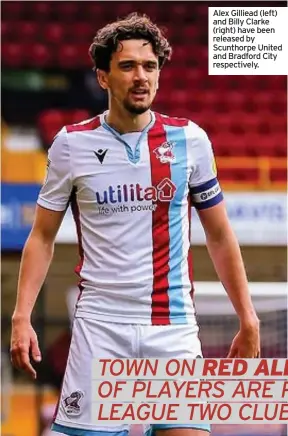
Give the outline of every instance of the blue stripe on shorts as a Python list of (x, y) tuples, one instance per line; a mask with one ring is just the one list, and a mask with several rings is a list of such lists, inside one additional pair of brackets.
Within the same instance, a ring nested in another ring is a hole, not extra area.
[(211, 428), (210, 424), (192, 424), (194, 423), (188, 424), (160, 424), (156, 423), (158, 424), (153, 424), (150, 429), (146, 431), (145, 436), (154, 436), (156, 435), (155, 430), (161, 430), (177, 428), (188, 428), (193, 429), (206, 431), (210, 433), (211, 432)]
[(64, 434), (70, 436), (128, 436), (128, 432), (127, 430), (119, 431), (99, 431), (80, 429), (73, 427), (64, 426), (56, 423), (53, 423), (51, 427), (52, 431), (53, 431)]

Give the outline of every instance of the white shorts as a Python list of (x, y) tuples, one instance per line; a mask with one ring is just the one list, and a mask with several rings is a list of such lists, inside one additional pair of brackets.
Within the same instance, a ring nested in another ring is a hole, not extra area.
[[(91, 405), (92, 401), (91, 382), (91, 374), (92, 360), (96, 358), (190, 358), (202, 357), (201, 345), (198, 336), (198, 326), (189, 324), (173, 325), (144, 325), (116, 324), (90, 319), (77, 317), (74, 321), (70, 349), (61, 392), (52, 429), (57, 432), (69, 435), (80, 436), (106, 436), (127, 436), (129, 431), (129, 424), (111, 424), (104, 425), (100, 422), (98, 427), (91, 423)], [(190, 424), (185, 427), (201, 429), (209, 431), (209, 425), (203, 424), (196, 426)], [(155, 428), (168, 428), (168, 425), (151, 425), (150, 436)], [(177, 424), (169, 425), (169, 427), (184, 427)], [(72, 400), (75, 407), (71, 407)]]

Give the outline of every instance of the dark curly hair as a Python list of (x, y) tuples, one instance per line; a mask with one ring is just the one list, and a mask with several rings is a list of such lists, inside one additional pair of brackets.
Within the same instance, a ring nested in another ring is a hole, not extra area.
[(110, 62), (112, 54), (115, 52), (118, 46), (119, 42), (131, 39), (144, 39), (150, 42), (152, 45), (154, 53), (158, 58), (159, 66), (160, 70), (162, 68), (166, 60), (170, 60), (172, 52), (172, 49), (168, 41), (164, 35), (164, 30), (159, 28), (156, 24), (153, 23), (147, 15), (135, 12), (122, 19), (120, 19), (107, 25), (98, 31), (89, 49), (89, 54), (94, 64), (94, 70), (99, 69), (103, 70), (107, 72), (110, 70)]

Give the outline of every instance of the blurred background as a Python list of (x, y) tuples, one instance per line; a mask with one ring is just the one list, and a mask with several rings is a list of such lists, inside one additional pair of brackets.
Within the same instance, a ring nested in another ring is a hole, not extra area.
[[(2, 106), (1, 125), (2, 137), (1, 186), (2, 196), (1, 219), (2, 253), (2, 336), (1, 349), (2, 401), (1, 424), (3, 436), (49, 436), (48, 430), (62, 380), (70, 339), (70, 321), (77, 296), (77, 278), (73, 273), (77, 260), (76, 234), (69, 210), (58, 235), (54, 260), (36, 306), (33, 321), (44, 357), (42, 363), (37, 365), (38, 383), (32, 383), (20, 373), (12, 370), (9, 357), (10, 321), (14, 306), (21, 250), (31, 228), (37, 196), (45, 174), (47, 151), (55, 134), (64, 125), (78, 122), (98, 114), (107, 107), (107, 96), (98, 86), (88, 54), (88, 48), (98, 28), (135, 10), (146, 13), (160, 25), (165, 26), (174, 51), (172, 62), (166, 65), (161, 74), (160, 87), (153, 109), (165, 114), (190, 118), (206, 130), (214, 146), (219, 177), (225, 194), (229, 216), (240, 242), (250, 284), (252, 296), (262, 323), (262, 356), (267, 357), (287, 357), (286, 233), (287, 215), (286, 193), (287, 181), (287, 76), (208, 76), (208, 2), (163, 2), (37, 1), (2, 1)], [(196, 287), (196, 305), (205, 357), (225, 357), (238, 323), (217, 279), (206, 249), (204, 236), (197, 218), (193, 212), (192, 225), (192, 238)], [(273, 436), (287, 436), (286, 428), (278, 425), (228, 426), (213, 426), (212, 435)], [(224, 2), (223, 6), (286, 6), (285, 2)], [(133, 435), (142, 435), (140, 427), (133, 428)], [(221, 5), (218, 1), (209, 3), (214, 6)]]

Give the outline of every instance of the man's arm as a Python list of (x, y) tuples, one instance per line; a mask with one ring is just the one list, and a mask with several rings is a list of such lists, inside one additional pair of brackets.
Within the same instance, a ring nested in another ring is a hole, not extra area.
[(30, 350), (34, 361), (40, 361), (41, 357), (36, 334), (30, 320), (32, 311), (45, 278), (52, 259), (55, 239), (71, 197), (73, 186), (70, 153), (66, 128), (64, 126), (56, 135), (48, 153), (48, 158), (46, 179), (40, 191), (37, 202), (35, 218), (32, 229), (24, 248), (20, 268), (16, 305), (12, 318), (11, 347), (11, 360), (16, 368), (23, 369), (35, 379), (36, 373), (30, 362), (29, 355)]
[(240, 330), (232, 344), (229, 355), (231, 357), (258, 357), (260, 350), (259, 327), (259, 321), (252, 303), (248, 287), (248, 283), (244, 266), (239, 245), (235, 235), (231, 227), (223, 200), (219, 203), (211, 208), (202, 209), (197, 211), (206, 235), (207, 248), (218, 276), (224, 287), (234, 307), (240, 322)]
[(256, 357), (259, 353), (260, 348), (259, 327), (259, 321), (255, 312), (249, 293), (247, 280), (239, 245), (229, 223), (220, 186), (217, 179), (217, 172), (212, 145), (205, 131), (194, 124), (190, 122), (187, 131), (188, 138), (190, 137), (188, 153), (191, 164), (191, 174), (189, 179), (190, 197), (192, 204), (197, 210), (206, 235), (208, 250), (220, 280), (224, 286), (240, 320), (240, 330), (233, 341), (229, 353), (229, 357)]
[(54, 246), (54, 242), (64, 216), (65, 212), (58, 212), (46, 209), (38, 205), (36, 207), (35, 220), (30, 234), (25, 244), (21, 260), (19, 276), (16, 306), (13, 315), (13, 319), (18, 318), (30, 319), (33, 308), (39, 292), (47, 274), (53, 256)]
[(41, 357), (36, 334), (31, 325), (31, 314), (37, 298), (48, 271), (53, 255), (55, 238), (64, 216), (65, 211), (55, 211), (49, 210), (37, 205), (35, 218), (32, 230), (26, 242), (23, 252), (20, 267), (16, 304), (12, 319), (11, 352), (11, 356), (12, 362), (16, 368), (25, 370), (35, 378), (36, 373), (30, 362), (29, 355), (30, 350), (35, 361), (40, 361)]

